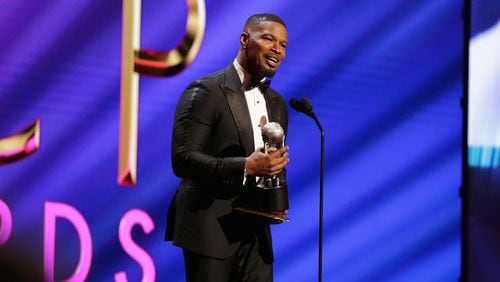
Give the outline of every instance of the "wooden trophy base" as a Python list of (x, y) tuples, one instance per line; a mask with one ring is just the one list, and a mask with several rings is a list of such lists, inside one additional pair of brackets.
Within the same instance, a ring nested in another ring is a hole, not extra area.
[(244, 213), (258, 216), (274, 224), (291, 220), (285, 216), (289, 208), (288, 196), (288, 192), (286, 184), (273, 188), (263, 188), (255, 187), (246, 191), (240, 198), (233, 203), (233, 210)]
[(262, 217), (265, 219), (270, 221), (270, 223), (277, 224), (290, 221), (290, 219), (286, 217), (286, 213), (284, 212), (267, 212), (241, 207), (234, 207), (233, 210)]

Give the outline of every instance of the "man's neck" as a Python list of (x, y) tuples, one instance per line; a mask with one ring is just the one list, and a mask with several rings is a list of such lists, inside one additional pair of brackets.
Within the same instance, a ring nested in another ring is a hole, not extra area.
[(233, 61), (233, 65), (235, 68), (242, 84), (249, 80), (250, 79), (250, 75), (241, 65), (238, 60), (238, 58), (237, 58)]
[(244, 88), (251, 84), (259, 84), (265, 81), (266, 77), (263, 77), (259, 79), (257, 76), (252, 76), (239, 62), (237, 57), (233, 62), (233, 64), (237, 72), (241, 82)]

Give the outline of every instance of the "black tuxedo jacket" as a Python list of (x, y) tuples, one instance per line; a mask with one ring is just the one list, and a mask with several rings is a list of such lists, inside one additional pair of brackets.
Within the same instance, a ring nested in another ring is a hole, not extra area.
[[(254, 152), (253, 132), (249, 112), (241, 82), (232, 63), (227, 68), (191, 83), (186, 89), (179, 100), (175, 115), (172, 137), (171, 159), (174, 173), (182, 179), (169, 209), (167, 223), (166, 240), (173, 240), (174, 244), (192, 252), (215, 258), (227, 258), (234, 254), (242, 241), (257, 236), (263, 257), (269, 261), (273, 260), (272, 242), (268, 224), (254, 217), (233, 212), (232, 205), (244, 189), (243, 184), (245, 157)], [(266, 101), (269, 121), (279, 122), (287, 133), (288, 115), (285, 100), (276, 92), (270, 88), (263, 92)], [(254, 185), (255, 181), (251, 178), (246, 181), (247, 185)]]

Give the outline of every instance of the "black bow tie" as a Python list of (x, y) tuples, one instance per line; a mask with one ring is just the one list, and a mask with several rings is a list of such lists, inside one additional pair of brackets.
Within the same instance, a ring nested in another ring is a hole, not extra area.
[(271, 80), (267, 79), (263, 80), (265, 81), (260, 81), (256, 82), (250, 81), (250, 82), (246, 88), (246, 91), (250, 90), (257, 87), (260, 88), (261, 91), (264, 92), (270, 87)]

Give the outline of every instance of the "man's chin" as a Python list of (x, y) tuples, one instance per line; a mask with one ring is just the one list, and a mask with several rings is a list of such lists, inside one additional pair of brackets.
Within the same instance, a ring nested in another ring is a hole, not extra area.
[(271, 78), (275, 75), (276, 69), (264, 68), (262, 68), (260, 72), (264, 77), (267, 77)]

